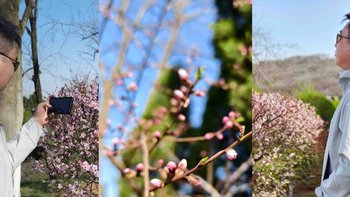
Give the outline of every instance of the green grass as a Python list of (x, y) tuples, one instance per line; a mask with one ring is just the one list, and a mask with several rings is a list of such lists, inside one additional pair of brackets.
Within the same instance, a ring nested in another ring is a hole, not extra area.
[(22, 163), (21, 168), (21, 196), (24, 197), (42, 197), (53, 196), (50, 191), (49, 186), (49, 178), (46, 174), (36, 171), (32, 168), (32, 164), (33, 160), (30, 156)]
[(51, 196), (51, 192), (50, 194), (48, 183), (44, 183), (41, 181), (27, 181), (21, 183), (21, 196), (24, 197), (44, 197)]

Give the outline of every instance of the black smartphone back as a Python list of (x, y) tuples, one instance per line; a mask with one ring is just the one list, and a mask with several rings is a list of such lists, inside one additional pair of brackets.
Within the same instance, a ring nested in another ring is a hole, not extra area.
[(53, 107), (49, 108), (49, 112), (47, 113), (62, 114), (71, 114), (71, 110), (73, 105), (73, 97), (52, 97), (49, 102), (52, 106)]

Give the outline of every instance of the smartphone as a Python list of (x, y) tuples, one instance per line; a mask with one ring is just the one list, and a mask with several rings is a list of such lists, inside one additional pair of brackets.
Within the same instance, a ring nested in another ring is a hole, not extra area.
[(48, 109), (48, 113), (61, 114), (71, 114), (71, 112), (73, 104), (73, 97), (51, 97), (49, 101), (49, 103), (53, 106)]

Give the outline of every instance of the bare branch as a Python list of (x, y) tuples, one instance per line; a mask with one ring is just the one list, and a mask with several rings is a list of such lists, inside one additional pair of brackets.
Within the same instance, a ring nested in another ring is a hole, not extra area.
[(32, 0), (26, 0), (25, 3), (26, 3), (26, 7), (24, 12), (22, 16), (22, 18), (19, 22), (19, 31), (21, 35), (23, 35), (25, 27), (26, 27), (27, 23), (33, 9), (34, 5), (34, 1)]

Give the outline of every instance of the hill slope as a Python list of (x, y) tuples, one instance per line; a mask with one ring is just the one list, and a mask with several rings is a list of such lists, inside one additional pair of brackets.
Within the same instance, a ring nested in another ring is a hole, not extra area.
[(341, 91), (338, 82), (338, 72), (342, 70), (335, 65), (335, 60), (322, 55), (314, 55), (310, 56), (296, 56), (280, 60), (274, 60), (264, 61), (253, 65), (253, 71), (254, 81), (257, 87), (265, 91), (275, 91), (290, 94), (301, 85), (312, 85), (317, 90), (329, 96), (341, 96)]

